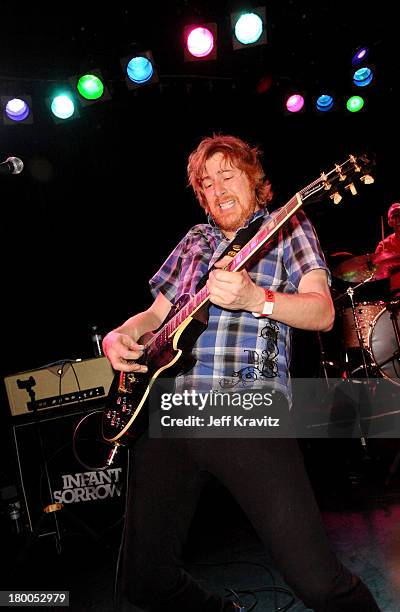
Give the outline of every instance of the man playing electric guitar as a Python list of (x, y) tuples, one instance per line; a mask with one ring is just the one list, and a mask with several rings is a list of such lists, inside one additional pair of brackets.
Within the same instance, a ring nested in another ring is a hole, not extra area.
[[(234, 136), (214, 136), (203, 140), (189, 158), (188, 176), (197, 198), (208, 216), (208, 223), (192, 227), (150, 281), (155, 300), (147, 310), (133, 316), (103, 339), (104, 351), (115, 370), (139, 375), (148, 369), (140, 360), (145, 347), (137, 341), (147, 332), (156, 330), (163, 324), (173, 304), (184, 293), (194, 294), (201, 279), (214, 264), (207, 281), (210, 305), (207, 327), (195, 342), (192, 352), (196, 360), (192, 369), (177, 378), (193, 387), (205, 377), (211, 378), (225, 388), (261, 388), (269, 381), (287, 397), (287, 411), (290, 405), (289, 372), (292, 327), (310, 330), (329, 330), (333, 324), (334, 310), (328, 285), (327, 267), (312, 225), (301, 210), (293, 214), (270, 245), (251, 260), (246, 270), (228, 272), (229, 256), (218, 259), (240, 230), (258, 218), (269, 219), (267, 205), (273, 196), (259, 159), (259, 151)], [(352, 575), (331, 552), (295, 438), (159, 439), (150, 437), (145, 432), (136, 443), (132, 468), (131, 493), (128, 505), (123, 568), (124, 591), (131, 602), (153, 612), (217, 612), (237, 609), (237, 604), (208, 592), (182, 568), (181, 553), (205, 475), (212, 473), (230, 490), (246, 513), (288, 584), (307, 606), (319, 612), (370, 612), (379, 610), (370, 592), (357, 576)]]

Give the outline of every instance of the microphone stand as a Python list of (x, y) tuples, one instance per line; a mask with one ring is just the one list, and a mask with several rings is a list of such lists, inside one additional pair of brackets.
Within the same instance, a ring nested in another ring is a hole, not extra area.
[(18, 387), (27, 391), (31, 400), (32, 412), (36, 430), (40, 453), (40, 462), (45, 479), (48, 498), (49, 503), (43, 508), (42, 514), (37, 522), (32, 526), (32, 530), (28, 537), (24, 547), (17, 557), (17, 563), (23, 561), (35, 539), (40, 537), (40, 529), (47, 516), (51, 516), (54, 521), (54, 531), (57, 555), (62, 553), (62, 538), (58, 515), (58, 511), (63, 511), (63, 515), (73, 524), (87, 533), (95, 541), (100, 541), (101, 536), (83, 521), (71, 513), (65, 508), (63, 503), (55, 502), (52, 489), (47, 457), (46, 455), (41, 426), (41, 421), (39, 416), (35, 394), (33, 387), (37, 383), (31, 375), (28, 380), (17, 380)]
[(34, 540), (40, 536), (40, 529), (47, 515), (50, 515), (54, 521), (54, 531), (57, 553), (61, 554), (61, 532), (57, 512), (62, 509), (63, 505), (59, 503), (55, 503), (52, 490), (48, 465), (42, 433), (40, 419), (38, 412), (35, 393), (33, 387), (37, 383), (31, 375), (28, 380), (17, 380), (18, 387), (27, 391), (31, 400), (32, 410), (36, 433), (39, 445), (40, 457), (40, 461), (45, 479), (48, 497), (50, 503), (43, 508), (43, 513), (38, 521), (33, 527), (31, 533), (26, 542), (25, 546), (19, 555), (17, 561), (22, 561), (26, 555)]

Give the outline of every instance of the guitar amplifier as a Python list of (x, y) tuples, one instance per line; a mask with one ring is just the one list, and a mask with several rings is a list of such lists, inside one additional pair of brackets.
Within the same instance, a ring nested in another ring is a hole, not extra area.
[(66, 407), (97, 399), (107, 397), (114, 376), (114, 372), (110, 363), (106, 357), (97, 357), (92, 359), (60, 362), (36, 370), (26, 371), (5, 377), (4, 380), (12, 416), (27, 414), (32, 414), (34, 406), (34, 400), (38, 411), (47, 410), (58, 407)]

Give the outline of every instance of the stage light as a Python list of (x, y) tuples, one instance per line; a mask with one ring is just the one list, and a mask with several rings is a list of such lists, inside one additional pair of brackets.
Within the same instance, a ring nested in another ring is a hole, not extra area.
[(48, 99), (47, 102), (51, 111), (53, 118), (56, 122), (63, 122), (70, 119), (74, 119), (78, 117), (79, 113), (73, 97), (71, 93), (66, 91), (58, 92)]
[(364, 104), (364, 99), (360, 96), (352, 96), (347, 100), (346, 105), (346, 109), (353, 113), (358, 112), (363, 108)]
[(70, 77), (69, 81), (74, 90), (78, 93), (79, 98), (78, 99), (82, 106), (86, 106), (94, 104), (98, 102), (102, 102), (112, 99), (108, 89), (105, 84), (101, 71), (97, 69), (90, 69), (85, 73), (71, 77)]
[(231, 13), (232, 44), (234, 50), (242, 49), (242, 48), (266, 44), (267, 40), (266, 33), (266, 18), (265, 7), (257, 7), (248, 12), (242, 11)]
[(321, 112), (323, 113), (328, 112), (333, 109), (334, 104), (334, 100), (332, 96), (328, 94), (321, 94), (316, 100), (315, 104), (317, 111)]
[(369, 51), (368, 47), (363, 46), (365, 47), (360, 47), (355, 53), (353, 56), (352, 61), (352, 66), (356, 66), (366, 61), (368, 57), (369, 53)]
[(54, 97), (51, 103), (51, 109), (53, 113), (57, 118), (62, 119), (68, 119), (74, 114), (75, 108), (73, 101), (69, 96), (65, 95), (59, 95)]
[(185, 43), (184, 52), (184, 61), (216, 60), (217, 55), (216, 43), (217, 37), (217, 25), (214, 23), (206, 23), (206, 24), (185, 26), (184, 31), (184, 39)]
[(31, 110), (32, 104), (31, 96), (23, 96), (16, 97), (6, 96), (1, 96), (1, 105), (3, 112), (3, 120), (5, 125), (28, 124), (33, 124), (33, 119)]
[(356, 70), (353, 75), (353, 84), (358, 87), (365, 87), (371, 84), (374, 77), (373, 71), (368, 67), (363, 67)]
[(103, 95), (104, 91), (104, 86), (101, 80), (97, 76), (90, 74), (86, 74), (79, 78), (77, 84), (77, 88), (80, 95), (87, 100), (97, 100)]
[(255, 43), (260, 37), (262, 33), (263, 29), (263, 25), (262, 21), (260, 17), (254, 13), (247, 13), (240, 16), (235, 25), (235, 35), (238, 41), (244, 45)]
[(139, 85), (144, 83), (150, 80), (153, 75), (154, 71), (151, 61), (147, 58), (141, 56), (132, 58), (128, 63), (126, 71), (129, 79), (134, 83)]
[(187, 47), (190, 54), (197, 58), (205, 57), (210, 54), (214, 46), (214, 38), (211, 32), (207, 28), (198, 27), (191, 31), (187, 38)]
[(9, 119), (17, 122), (22, 121), (28, 117), (30, 109), (27, 103), (23, 100), (18, 98), (13, 99), (8, 101), (5, 108), (5, 112)]
[(286, 101), (286, 108), (288, 112), (292, 113), (296, 113), (301, 111), (304, 107), (304, 102), (305, 104), (304, 97), (300, 94), (294, 94), (290, 96), (289, 96)]
[(154, 59), (150, 51), (146, 51), (120, 59), (121, 64), (126, 76), (125, 80), (128, 88), (131, 89), (135, 89), (153, 83), (158, 82), (158, 76), (155, 67)]

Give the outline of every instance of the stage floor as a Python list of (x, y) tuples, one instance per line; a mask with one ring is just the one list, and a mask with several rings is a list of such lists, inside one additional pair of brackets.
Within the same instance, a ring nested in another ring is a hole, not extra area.
[[(360, 450), (358, 441), (333, 441), (302, 441), (306, 463), (332, 546), (342, 562), (361, 577), (373, 593), (383, 612), (397, 612), (400, 608), (400, 468), (389, 473), (396, 455), (397, 441), (387, 441), (384, 447), (372, 443), (367, 456)], [(34, 541), (22, 559), (15, 562), (26, 541), (26, 534), (12, 534), (5, 519), (1, 523), (2, 531), (3, 567), (8, 567), (7, 576), (2, 576), (2, 589), (27, 590), (69, 590), (71, 611), (113, 612), (116, 567), (123, 524), (123, 514), (100, 533), (96, 523), (96, 537), (60, 515), (60, 523), (62, 530), (61, 553), (57, 553), (53, 536), (48, 534)], [(216, 482), (202, 497), (192, 525), (185, 561), (187, 569), (210, 589), (227, 594), (226, 588), (243, 591), (274, 586), (287, 587), (266, 553), (243, 513), (225, 489)], [(290, 596), (265, 591), (256, 593), (257, 603), (254, 595), (243, 595), (243, 604), (256, 611), (271, 612), (290, 601)], [(138, 610), (123, 600), (118, 609), (122, 612)], [(296, 599), (290, 610), (298, 612), (308, 609)]]

